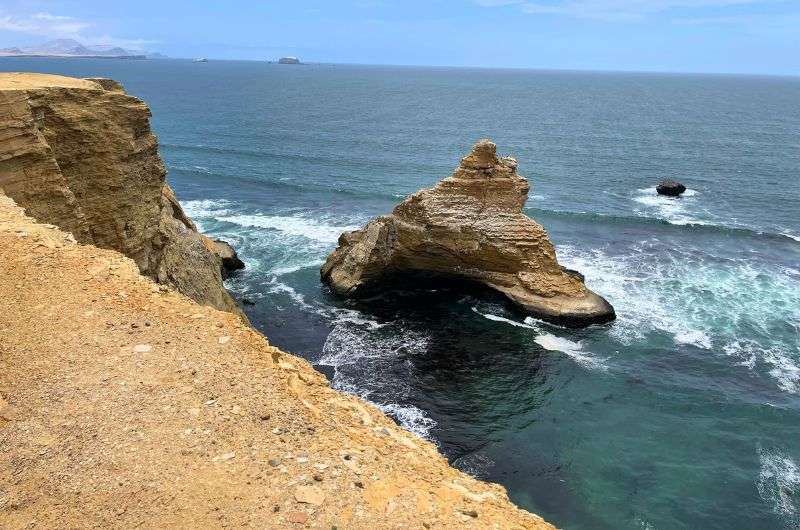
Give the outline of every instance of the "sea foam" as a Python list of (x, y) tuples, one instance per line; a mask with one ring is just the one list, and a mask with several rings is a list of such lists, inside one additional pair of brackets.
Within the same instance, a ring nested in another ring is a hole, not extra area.
[(317, 219), (295, 216), (266, 215), (260, 214), (252, 214), (248, 215), (232, 215), (219, 217), (218, 220), (235, 224), (246, 227), (272, 229), (289, 235), (302, 237), (324, 243), (335, 243), (343, 232), (355, 230), (357, 226), (344, 226), (327, 224)]
[(764, 501), (771, 505), (774, 512), (782, 519), (788, 528), (797, 528), (800, 524), (800, 515), (796, 501), (800, 492), (800, 471), (794, 460), (781, 451), (764, 449), (759, 447), (758, 452), (760, 463), (760, 471), (757, 484), (758, 493)]

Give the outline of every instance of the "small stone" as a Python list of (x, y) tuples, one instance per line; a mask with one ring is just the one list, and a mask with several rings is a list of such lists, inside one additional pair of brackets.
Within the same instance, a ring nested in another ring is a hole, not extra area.
[(300, 512), (293, 511), (286, 514), (286, 520), (293, 523), (297, 523), (302, 524), (306, 523), (308, 519), (308, 515), (304, 513)]
[(294, 496), (297, 502), (308, 504), (319, 505), (323, 504), (325, 498), (325, 494), (322, 489), (317, 486), (299, 486), (295, 489)]
[(282, 462), (283, 461), (279, 458), (274, 458), (269, 460), (268, 459), (268, 464), (273, 467), (275, 467), (279, 466)]
[(213, 458), (213, 462), (228, 461), (232, 459), (235, 458), (235, 452), (228, 452), (230, 453), (225, 453), (217, 456)]
[(362, 481), (355, 481), (354, 484), (357, 488), (363, 489), (364, 487), (364, 485)]
[(223, 345), (227, 343), (231, 340), (231, 337), (229, 336), (221, 336), (219, 337), (218, 338), (218, 343), (221, 345)]
[(313, 480), (318, 482), (322, 482), (323, 481), (323, 477), (320, 475), (316, 473), (314, 474), (313, 475)]
[(134, 354), (135, 353), (148, 353), (152, 351), (152, 346), (149, 344), (139, 344), (133, 347)]

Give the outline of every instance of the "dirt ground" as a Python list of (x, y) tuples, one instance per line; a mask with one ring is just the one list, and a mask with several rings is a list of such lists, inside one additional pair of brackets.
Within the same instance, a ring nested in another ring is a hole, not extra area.
[(325, 379), (303, 360), (270, 346), (267, 340), (234, 315), (204, 307), (139, 275), (134, 263), (115, 252), (76, 244), (70, 235), (25, 217), (11, 200), (0, 194), (0, 528), (174, 527), (191, 528), (255, 527), (260, 528), (509, 528), (552, 529), (540, 518), (513, 506), (500, 486), (482, 483), (450, 467), (433, 445), (403, 430), (370, 404), (330, 389)]

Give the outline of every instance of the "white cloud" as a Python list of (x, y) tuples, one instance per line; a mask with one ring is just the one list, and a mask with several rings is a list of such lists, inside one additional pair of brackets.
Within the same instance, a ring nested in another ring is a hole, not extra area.
[(127, 39), (114, 37), (110, 35), (94, 33), (90, 31), (93, 27), (92, 23), (72, 17), (44, 12), (21, 15), (11, 15), (0, 12), (0, 32), (10, 32), (38, 36), (48, 39), (67, 38), (74, 39), (86, 45), (107, 45), (138, 49), (156, 42), (143, 39)]
[(90, 27), (90, 24), (71, 17), (50, 14), (50, 13), (41, 12), (32, 15), (22, 16), (0, 15), (0, 31), (6, 31), (40, 35), (55, 38), (75, 38), (79, 36), (82, 31)]
[(578, 18), (617, 21), (641, 20), (650, 15), (676, 9), (723, 8), (740, 5), (759, 4), (771, 1), (779, 2), (782, 0), (568, 0), (553, 2), (529, 1), (524, 0), (473, 0), (475, 4), (485, 7), (495, 7), (515, 5), (519, 7), (523, 13), (557, 15)]

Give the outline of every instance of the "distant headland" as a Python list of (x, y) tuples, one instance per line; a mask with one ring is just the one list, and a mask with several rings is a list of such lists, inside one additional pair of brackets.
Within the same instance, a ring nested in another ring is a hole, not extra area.
[(74, 39), (56, 39), (41, 44), (28, 47), (13, 47), (0, 49), (0, 57), (57, 57), (68, 58), (72, 57), (89, 58), (141, 59), (154, 58), (165, 58), (165, 55), (155, 52), (133, 51), (118, 46), (102, 45), (95, 45), (87, 46)]

